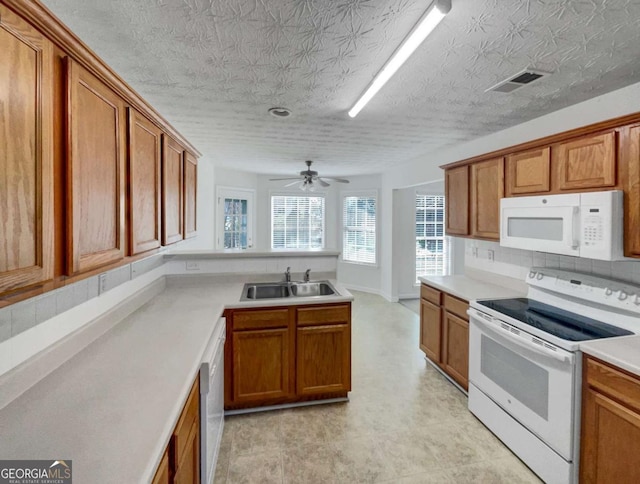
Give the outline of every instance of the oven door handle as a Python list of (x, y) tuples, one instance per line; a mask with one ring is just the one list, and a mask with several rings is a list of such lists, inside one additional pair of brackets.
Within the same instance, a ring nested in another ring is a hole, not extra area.
[(527, 341), (512, 333), (498, 324), (494, 318), (485, 315), (473, 310), (469, 310), (470, 317), (472, 315), (473, 322), (483, 326), (487, 329), (506, 338), (511, 342), (523, 348), (546, 357), (549, 357), (564, 363), (570, 362), (569, 356), (554, 351)]

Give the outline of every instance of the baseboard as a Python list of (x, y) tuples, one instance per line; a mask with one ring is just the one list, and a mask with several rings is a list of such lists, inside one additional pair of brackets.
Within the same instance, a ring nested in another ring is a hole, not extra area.
[(414, 293), (409, 293), (399, 294), (398, 297), (399, 300), (408, 299), (419, 299), (420, 297), (419, 291)]

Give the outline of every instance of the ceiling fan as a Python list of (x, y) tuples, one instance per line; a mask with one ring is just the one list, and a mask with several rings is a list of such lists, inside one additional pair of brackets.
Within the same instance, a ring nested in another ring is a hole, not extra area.
[(301, 171), (298, 177), (276, 178), (269, 179), (272, 181), (276, 181), (295, 180), (295, 181), (285, 185), (286, 188), (298, 184), (300, 189), (306, 191), (315, 191), (318, 184), (323, 187), (327, 187), (331, 184), (324, 180), (329, 180), (340, 183), (349, 183), (349, 180), (333, 177), (320, 177), (317, 171), (311, 170), (312, 161), (310, 160), (305, 161), (308, 169)]

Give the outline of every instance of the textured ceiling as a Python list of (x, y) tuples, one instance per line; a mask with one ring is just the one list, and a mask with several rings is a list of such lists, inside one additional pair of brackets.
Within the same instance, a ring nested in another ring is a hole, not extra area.
[[(348, 175), (382, 171), (417, 156), (485, 135), (601, 94), (640, 81), (640, 0), (452, 0), (452, 11), (398, 73), (354, 120), (345, 114), (431, 2), (412, 0), (46, 0), (42, 1), (209, 158), (219, 165), (262, 173), (292, 174), (304, 168), (303, 159), (316, 160), (314, 167), (323, 175)], [(526, 67), (553, 72), (550, 76), (510, 94), (484, 93), (485, 89)], [(267, 115), (268, 107), (287, 106), (295, 114), (283, 120)]]

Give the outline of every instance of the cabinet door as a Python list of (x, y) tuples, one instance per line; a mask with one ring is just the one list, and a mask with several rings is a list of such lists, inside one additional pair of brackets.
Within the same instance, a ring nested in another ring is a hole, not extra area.
[(625, 178), (625, 198), (624, 202), (625, 224), (625, 255), (630, 256), (640, 256), (640, 126), (634, 126), (629, 129), (624, 131), (621, 137), (621, 147), (620, 151), (624, 159), (623, 165), (627, 171)]
[(421, 298), (420, 329), (420, 347), (429, 359), (436, 363), (440, 363), (441, 359), (441, 308)]
[(161, 154), (161, 139), (162, 131), (152, 123), (133, 109), (129, 107), (129, 154), (128, 175), (130, 235), (129, 254), (134, 255), (156, 248), (160, 247), (160, 176)]
[(347, 392), (351, 390), (351, 363), (350, 352), (351, 344), (350, 325), (346, 324), (299, 327), (297, 331), (297, 364), (296, 368), (297, 390), (297, 395), (309, 395), (339, 392)]
[(616, 186), (616, 166), (615, 131), (600, 135), (586, 137), (560, 144), (555, 147), (553, 157), (557, 175), (557, 186), (559, 190), (574, 190)]
[(67, 58), (67, 98), (68, 174), (67, 178), (68, 268), (69, 274), (81, 273), (103, 265), (119, 261), (124, 257), (125, 188), (124, 184), (125, 106), (121, 98), (99, 80), (70, 58)]
[(170, 484), (171, 480), (170, 476), (169, 459), (169, 454), (167, 449), (164, 454), (153, 479), (152, 484)]
[(469, 235), (469, 166), (462, 166), (445, 170), (445, 187), (446, 209), (446, 233), (449, 235)]
[(200, 484), (200, 447), (199, 428), (200, 422), (197, 421), (192, 424), (187, 442), (187, 449), (183, 456), (181, 461), (177, 465), (173, 480), (174, 484)]
[(233, 331), (233, 404), (248, 402), (258, 403), (265, 401), (288, 397), (291, 392), (291, 373), (290, 369), (292, 350), (288, 328), (242, 331)]
[(184, 149), (178, 143), (167, 135), (163, 135), (162, 166), (162, 245), (168, 245), (177, 242), (183, 239), (183, 163)]
[(53, 206), (53, 147), (52, 142), (53, 122), (52, 118), (53, 46), (42, 35), (4, 6), (0, 6), (0, 241), (0, 294), (42, 283), (53, 278)]
[(184, 221), (184, 239), (196, 236), (197, 228), (197, 158), (189, 152), (185, 152), (184, 159), (184, 213), (183, 217)]
[(506, 196), (511, 196), (517, 194), (529, 194), (550, 192), (550, 148), (547, 147), (509, 155), (506, 159)]
[(503, 158), (498, 158), (471, 165), (471, 236), (498, 240), (500, 227), (500, 200), (504, 195), (504, 163)]
[(463, 319), (445, 311), (443, 318), (443, 366), (446, 372), (459, 384), (466, 390), (468, 389), (468, 359), (469, 337), (469, 323)]

